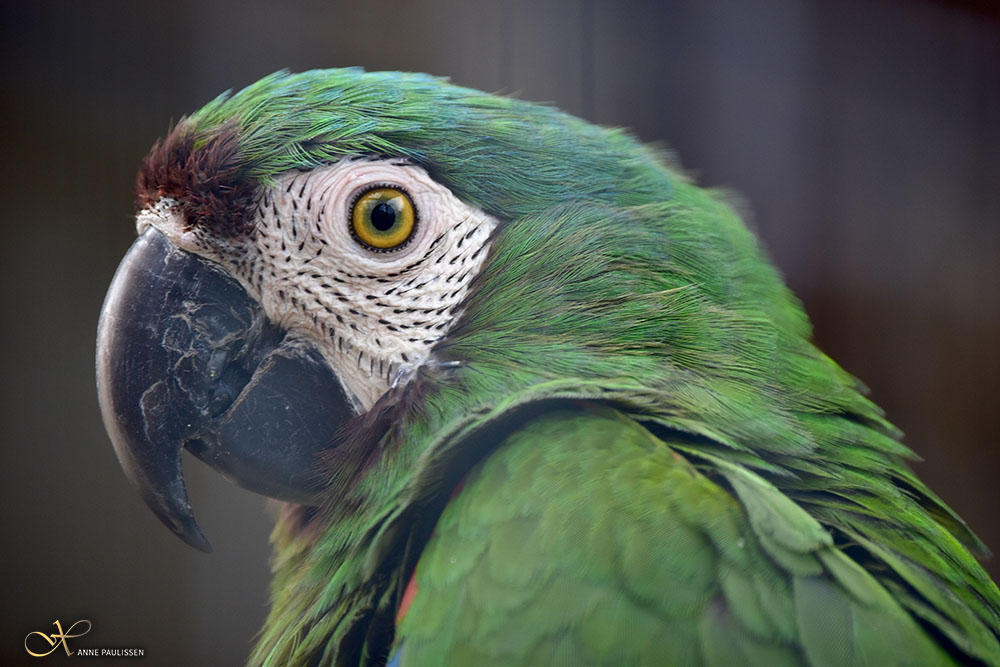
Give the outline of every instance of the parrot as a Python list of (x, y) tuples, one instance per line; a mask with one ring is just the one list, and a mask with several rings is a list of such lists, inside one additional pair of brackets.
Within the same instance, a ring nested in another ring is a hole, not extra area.
[(180, 460), (185, 449), (232, 482), (273, 500), (270, 609), (247, 659), (252, 665), (1000, 665), (1000, 592), (977, 559), (987, 550), (960, 518), (911, 470), (915, 456), (861, 383), (815, 346), (809, 319), (725, 191), (699, 187), (668, 150), (644, 144), (626, 130), (597, 126), (549, 105), (469, 89), (429, 74), (338, 69), (274, 73), (175, 122), (144, 158), (136, 182), (136, 238), (111, 281), (97, 328), (97, 388), (103, 422), (125, 474), (154, 514), (186, 544), (209, 551), (188, 499)]

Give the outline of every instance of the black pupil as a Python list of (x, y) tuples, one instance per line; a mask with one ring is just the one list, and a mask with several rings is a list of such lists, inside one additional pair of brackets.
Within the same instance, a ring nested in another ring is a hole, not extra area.
[(396, 221), (396, 211), (389, 201), (383, 201), (375, 206), (371, 211), (370, 217), (372, 226), (376, 229), (383, 232), (387, 231), (392, 228)]

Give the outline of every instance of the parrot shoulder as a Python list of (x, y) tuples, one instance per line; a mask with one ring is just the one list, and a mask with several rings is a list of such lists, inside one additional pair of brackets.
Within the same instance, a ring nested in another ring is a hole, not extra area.
[(579, 404), (540, 415), (510, 434), (496, 452), (474, 468), (442, 514), (412, 576), (398, 625), (392, 664), (948, 664), (950, 659), (874, 577), (835, 547), (829, 534), (815, 519), (763, 478), (738, 466), (719, 461), (718, 475), (709, 478), (683, 454), (683, 443), (657, 437), (638, 422), (615, 409)]

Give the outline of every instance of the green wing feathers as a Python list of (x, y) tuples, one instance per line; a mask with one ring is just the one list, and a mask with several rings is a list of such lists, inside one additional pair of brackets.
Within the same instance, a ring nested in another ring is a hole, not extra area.
[(876, 579), (836, 546), (828, 531), (770, 483), (743, 468), (722, 462), (713, 480), (681, 453), (690, 446), (682, 437), (674, 447), (622, 413), (605, 407), (555, 411), (515, 431), (495, 454), (472, 471), (461, 493), (447, 506), (415, 571), (417, 592), (396, 633), (401, 664), (487, 664), (924, 665), (951, 664), (951, 660)]

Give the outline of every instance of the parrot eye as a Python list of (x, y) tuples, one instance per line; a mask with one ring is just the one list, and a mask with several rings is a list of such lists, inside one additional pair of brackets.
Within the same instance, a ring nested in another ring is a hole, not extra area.
[(364, 247), (375, 252), (389, 252), (403, 247), (412, 237), (416, 228), (417, 216), (416, 210), (409, 195), (400, 188), (388, 186), (378, 186), (362, 192), (355, 199), (352, 205), (350, 225), (352, 236)]

